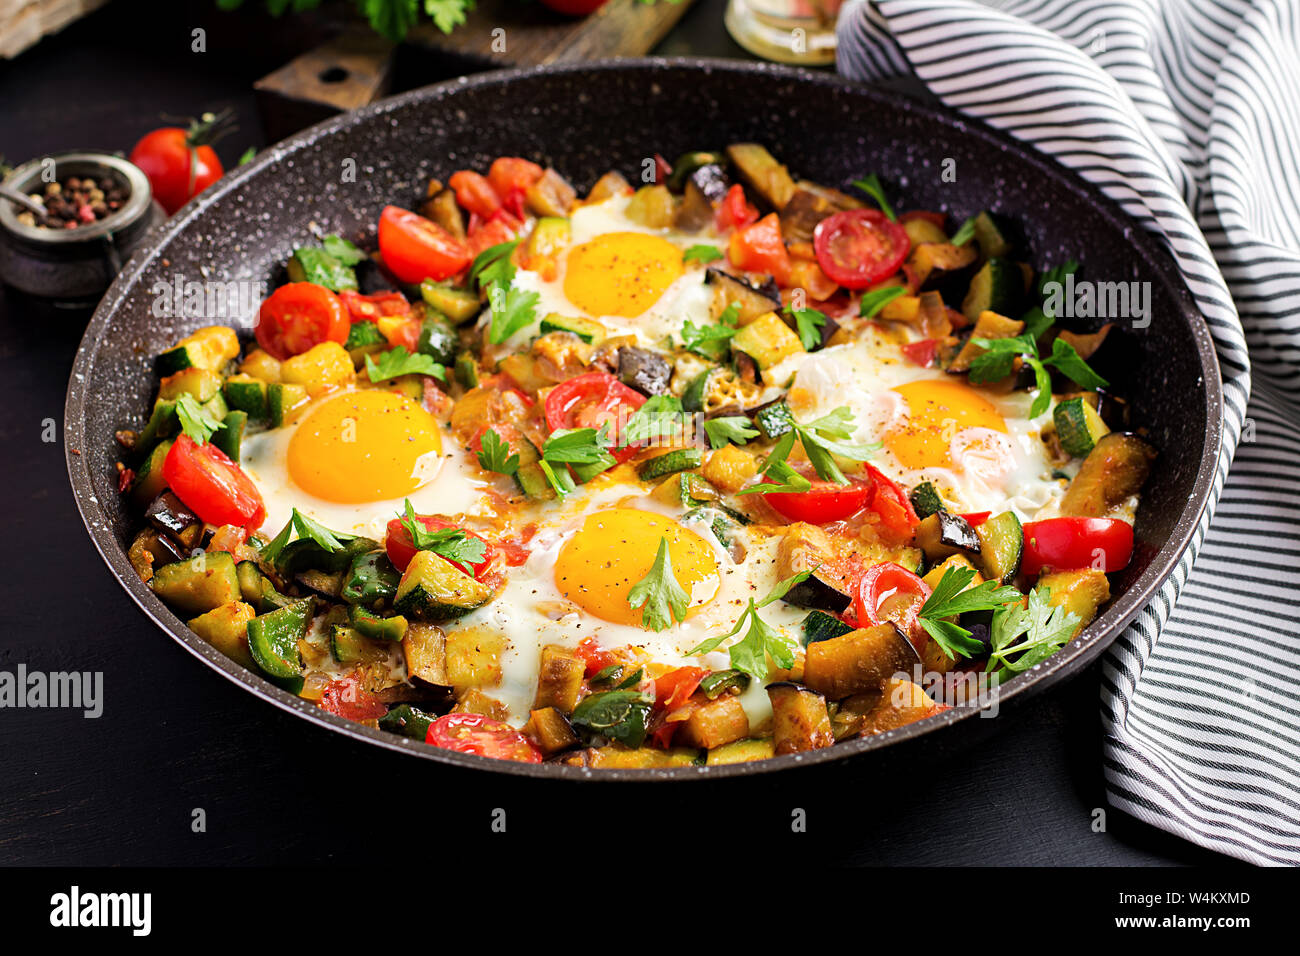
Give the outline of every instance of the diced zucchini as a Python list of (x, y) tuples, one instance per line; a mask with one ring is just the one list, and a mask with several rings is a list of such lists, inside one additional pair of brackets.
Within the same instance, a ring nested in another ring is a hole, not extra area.
[(972, 321), (977, 321), (983, 312), (990, 311), (1006, 315), (1016, 313), (1024, 294), (1024, 274), (1018, 264), (1002, 258), (989, 258), (976, 274), (962, 303), (962, 312)]
[(674, 473), (700, 467), (702, 463), (702, 449), (693, 448), (676, 449), (654, 457), (642, 463), (638, 468), (638, 478), (646, 481), (658, 479)]
[(307, 247), (295, 250), (287, 264), (287, 272), (290, 282), (310, 282), (324, 287), (336, 292), (358, 289), (356, 274), (352, 267), (343, 264), (320, 247)]
[(267, 387), (267, 403), (269, 423), (272, 428), (282, 427), (296, 408), (306, 403), (308, 397), (306, 387), (297, 384), (273, 383)]
[(645, 185), (636, 191), (625, 208), (624, 215), (633, 222), (651, 229), (664, 229), (673, 225), (675, 210), (674, 198), (665, 184)]
[(791, 355), (805, 350), (797, 333), (792, 329), (774, 312), (768, 312), (741, 328), (731, 340), (732, 349), (743, 352), (752, 357), (760, 370), (769, 368)]
[(538, 216), (567, 216), (572, 205), (576, 198), (576, 192), (570, 183), (553, 168), (548, 168), (525, 192), (525, 202), (529, 211)]
[(1023, 550), (1023, 529), (1020, 521), (1014, 512), (1004, 512), (991, 517), (974, 529), (980, 543), (979, 562), (984, 578), (1008, 585), (1015, 577), (1019, 569)]
[(982, 211), (976, 216), (974, 224), (975, 238), (982, 255), (988, 258), (996, 258), (1005, 257), (1011, 250), (1011, 244), (994, 217), (986, 211)]
[(220, 374), (214, 370), (196, 367), (184, 369), (165, 378), (160, 382), (158, 397), (167, 400), (175, 400), (183, 394), (188, 394), (200, 403), (208, 402), (221, 389), (222, 381)]
[(975, 263), (978, 254), (970, 242), (958, 247), (945, 241), (923, 243), (914, 247), (907, 260), (908, 265), (918, 284), (918, 288), (929, 289), (962, 275)]
[(258, 616), (247, 623), (248, 643), (253, 659), (261, 670), (270, 677), (279, 680), (290, 681), (301, 676), (302, 662), (297, 642), (304, 637), (315, 607), (315, 597), (307, 597), (277, 610)]
[(477, 361), (471, 352), (461, 352), (456, 358), (454, 369), (455, 380), (466, 390), (479, 386), (479, 371)]
[(895, 321), (911, 325), (918, 326), (922, 317), (920, 296), (900, 295), (884, 304), (876, 314), (876, 318), (886, 321)]
[(162, 378), (188, 368), (219, 370), (228, 362), (238, 356), (240, 349), (238, 339), (234, 330), (225, 326), (212, 326), (199, 329), (179, 341), (177, 345), (159, 355), (156, 360), (156, 371)]
[(446, 668), (448, 684), (460, 692), (470, 688), (493, 687), (500, 683), (502, 675), (501, 657), (509, 646), (506, 636), (501, 632), (482, 627), (454, 628), (445, 637)]
[(514, 476), (516, 483), (522, 492), (530, 499), (540, 501), (555, 498), (555, 492), (538, 462), (534, 461), (530, 463), (521, 463), (516, 471)]
[(1078, 615), (1080, 619), (1075, 635), (1095, 617), (1098, 609), (1110, 596), (1109, 582), (1104, 571), (1096, 568), (1085, 568), (1073, 570), (1045, 573), (1040, 576), (1037, 587), (1048, 591), (1048, 604), (1054, 607), (1064, 607), (1066, 611)]
[(803, 752), (832, 746), (835, 741), (825, 697), (808, 688), (787, 682), (777, 682), (768, 685), (767, 690), (772, 707), (772, 725), (775, 755), (780, 755)]
[(444, 620), (460, 616), (488, 602), (493, 596), (493, 590), (430, 551), (419, 551), (412, 559), (401, 579), (395, 596), (394, 607), (398, 613), (420, 620)]
[(549, 261), (553, 263), (569, 246), (571, 238), (571, 230), (569, 220), (561, 217), (543, 216), (538, 219), (527, 241), (525, 251), (529, 268), (538, 271), (539, 262)]
[(404, 736), (420, 740), (426, 739), (429, 726), (436, 719), (436, 715), (429, 714), (407, 704), (399, 704), (378, 720), (378, 724), (381, 729)]
[(228, 552), (202, 552), (193, 557), (166, 565), (156, 570), (150, 585), (156, 595), (178, 612), (189, 615), (199, 615), (225, 604), (239, 601), (242, 596), (233, 558)]
[(349, 610), (349, 624), (363, 636), (377, 641), (401, 642), (408, 628), (408, 621), (400, 615), (385, 617), (370, 613), (360, 606), (352, 606)]
[(187, 622), (188, 627), (223, 654), (248, 668), (254, 666), (247, 639), (247, 625), (255, 616), (255, 611), (249, 604), (238, 601), (233, 601), (219, 606)]
[(355, 369), (352, 358), (339, 342), (328, 340), (318, 343), (307, 350), (284, 361), (281, 366), (282, 381), (287, 385), (298, 385), (303, 387), (309, 395), (315, 396), (332, 387), (349, 384), (355, 380)]
[(455, 330), (451, 324), (440, 317), (426, 317), (422, 325), (417, 347), (417, 351), (430, 356), (437, 362), (445, 366), (451, 365), (455, 358), (458, 343)]
[(262, 601), (264, 582), (269, 583), (255, 562), (251, 560), (245, 560), (238, 563), (236, 567), (236, 573), (242, 600), (255, 607), (260, 607)]
[(590, 318), (565, 316), (558, 313), (550, 313), (542, 319), (539, 328), (541, 333), (558, 332), (569, 332), (579, 337), (583, 342), (598, 346), (607, 338), (608, 332), (602, 324)]
[(1081, 465), (1060, 503), (1060, 513), (1067, 516), (1106, 517), (1111, 509), (1140, 491), (1148, 476), (1157, 453), (1153, 447), (1140, 437), (1128, 433), (1112, 432), (1101, 437)]
[(330, 629), (330, 641), (331, 653), (335, 660), (341, 663), (357, 663), (366, 659), (372, 650), (372, 644), (354, 628), (350, 626), (341, 624), (333, 624)]
[(910, 500), (918, 518), (924, 519), (939, 511), (946, 510), (942, 499), (932, 482), (924, 480), (913, 488), (910, 495)]
[(775, 756), (775, 745), (772, 737), (749, 737), (709, 750), (706, 759), (706, 765), (711, 766), (741, 763), (767, 759)]
[(739, 698), (728, 693), (708, 702), (692, 702), (689, 717), (679, 725), (674, 741), (686, 746), (713, 749), (749, 736), (749, 724), (746, 712)]
[(766, 439), (775, 440), (793, 429), (795, 422), (789, 406), (783, 398), (759, 407), (753, 414), (754, 424)]
[(821, 610), (812, 610), (802, 623), (802, 627), (804, 635), (803, 642), (804, 646), (821, 641), (839, 637), (850, 632), (854, 629), (837, 617)]
[(1057, 404), (1052, 414), (1062, 450), (1075, 457), (1085, 458), (1093, 449), (1098, 441), (1110, 431), (1095, 408), (1082, 397), (1075, 397)]
[(933, 513), (919, 523), (915, 533), (916, 544), (931, 562), (940, 561), (956, 553), (979, 554), (980, 543), (975, 531), (965, 518), (941, 510)]
[(142, 454), (150, 452), (158, 442), (173, 437), (180, 432), (180, 424), (177, 415), (175, 401), (160, 399), (155, 402), (150, 418), (145, 427), (139, 434), (134, 449), (135, 453)]
[(918, 246), (924, 243), (949, 243), (949, 238), (943, 227), (927, 218), (918, 216), (909, 219), (901, 224), (908, 236), (912, 247)]
[(223, 427), (213, 434), (211, 438), (212, 444), (223, 452), (234, 462), (239, 463), (243, 437), (249, 417), (247, 413), (241, 410), (231, 410), (222, 419)]
[(265, 422), (268, 418), (268, 384), (248, 375), (238, 374), (226, 379), (223, 390), (228, 408), (245, 412), (252, 421)]
[(409, 623), (402, 641), (402, 645), (408, 676), (439, 687), (448, 687), (445, 634), (440, 627), (415, 621)]
[(132, 498), (138, 507), (144, 508), (166, 489), (166, 483), (162, 473), (163, 463), (174, 442), (166, 440), (155, 445), (150, 453), (137, 470), (131, 489)]
[(294, 581), (301, 587), (327, 598), (334, 599), (338, 598), (342, 583), (342, 572), (327, 572), (309, 568), (294, 575)]
[(420, 285), (421, 296), (426, 304), (439, 311), (454, 323), (462, 324), (477, 316), (481, 310), (480, 300), (475, 293), (430, 280), (424, 280)]

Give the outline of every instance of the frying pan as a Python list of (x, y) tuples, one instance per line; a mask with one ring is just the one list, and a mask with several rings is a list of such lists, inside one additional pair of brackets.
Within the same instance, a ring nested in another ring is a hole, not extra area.
[(1015, 141), (959, 115), (827, 75), (768, 65), (716, 60), (646, 59), (497, 72), (426, 87), (329, 120), (267, 150), (210, 188), (179, 212), (132, 258), (99, 305), (81, 343), (69, 383), (65, 414), (67, 465), (76, 502), (93, 541), (122, 587), (156, 624), (186, 650), (254, 695), (331, 731), (425, 759), (531, 777), (676, 780), (760, 774), (857, 756), (930, 734), (977, 739), (979, 712), (959, 707), (895, 731), (804, 754), (733, 766), (647, 770), (592, 770), (548, 764), (526, 765), (454, 753), (337, 718), (235, 664), (190, 631), (134, 574), (125, 552), (139, 521), (116, 491), (114, 430), (144, 420), (156, 390), (152, 356), (211, 318), (159, 318), (154, 307), (163, 285), (208, 279), (264, 284), (312, 230), (372, 238), (380, 209), (388, 203), (413, 207), (431, 175), (444, 179), (457, 168), (485, 168), (497, 155), (520, 155), (557, 168), (582, 189), (611, 167), (636, 177), (647, 158), (748, 140), (763, 142), (798, 175), (839, 186), (874, 170), (905, 208), (946, 210), (958, 221), (986, 208), (1018, 224), (1037, 264), (1081, 260), (1087, 279), (1151, 282), (1151, 324), (1115, 332), (1099, 372), (1125, 389), (1137, 425), (1162, 451), (1142, 498), (1132, 564), (1111, 578), (1115, 600), (1065, 649), (1001, 687), (1000, 707), (1076, 674), (1098, 655), (1153, 596), (1184, 553), (1207, 499), (1221, 436), (1222, 397), (1216, 356), (1206, 327), (1164, 248), (1092, 187)]

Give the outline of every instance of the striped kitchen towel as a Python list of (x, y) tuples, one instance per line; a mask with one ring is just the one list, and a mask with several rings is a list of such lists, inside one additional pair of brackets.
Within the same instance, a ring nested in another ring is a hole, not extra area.
[(1146, 228), (1164, 238), (1218, 345), (1226, 404), (1223, 449), (1210, 503), (1186, 558), (1155, 600), (1115, 643), (1105, 659), (1102, 697), (1107, 788), (1114, 806), (1193, 842), (1259, 864), (1300, 864), (1300, 0), (850, 0), (838, 23), (838, 69), (861, 81), (912, 72), (943, 102), (1037, 147), (1100, 188)]

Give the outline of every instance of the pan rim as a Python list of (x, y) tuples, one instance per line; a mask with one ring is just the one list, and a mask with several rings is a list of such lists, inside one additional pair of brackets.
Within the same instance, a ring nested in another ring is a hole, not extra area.
[(1129, 231), (1128, 241), (1153, 269), (1153, 276), (1170, 285), (1192, 334), (1205, 386), (1207, 430), (1189, 507), (1179, 517), (1171, 533), (1143, 573), (1096, 618), (1068, 648), (1002, 685), (998, 707), (1042, 691), (1088, 666), (1150, 602), (1183, 559), (1207, 506), (1222, 442), (1223, 396), (1217, 354), (1205, 320), (1196, 308), (1175, 265), (1157, 238), (1142, 230), (1115, 203), (1090, 184), (1016, 139), (970, 118), (898, 93), (851, 82), (836, 75), (774, 64), (712, 58), (652, 57), (603, 60), (494, 71), (454, 79), (400, 94), (362, 108), (330, 118), (268, 148), (252, 162), (233, 171), (161, 226), (123, 268), (89, 321), (70, 373), (64, 416), (65, 462), (78, 511), (94, 546), (120, 584), (144, 614), (191, 654), (257, 697), (317, 725), (365, 743), (443, 764), (534, 779), (616, 782), (735, 778), (860, 757), (983, 715), (978, 708), (957, 708), (902, 728), (817, 751), (733, 765), (647, 769), (602, 769), (550, 764), (520, 764), (438, 749), (417, 741), (347, 721), (285, 691), (230, 660), (189, 630), (138, 578), (112, 532), (95, 493), (88, 462), (78, 450), (86, 444), (86, 395), (101, 339), (122, 301), (148, 266), (212, 204), (260, 174), (262, 170), (341, 131), (414, 103), (439, 101), (464, 89), (507, 85), (539, 76), (610, 71), (764, 73), (819, 87), (854, 92), (885, 107), (911, 113), (1008, 150), (1065, 189), (1087, 199), (1116, 232)]

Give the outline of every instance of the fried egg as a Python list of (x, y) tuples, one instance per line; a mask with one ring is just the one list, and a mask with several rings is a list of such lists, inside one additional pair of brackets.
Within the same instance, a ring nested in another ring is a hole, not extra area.
[(402, 511), (407, 498), (420, 514), (455, 514), (478, 510), (481, 497), (490, 486), (473, 463), (471, 454), (443, 435), (441, 423), (410, 397), (381, 388), (355, 388), (329, 393), (308, 404), (284, 427), (247, 435), (241, 449), (241, 465), (260, 490), (268, 512), (264, 527), (274, 533), (290, 519), (292, 507), (334, 530), (383, 540), (386, 522)]

